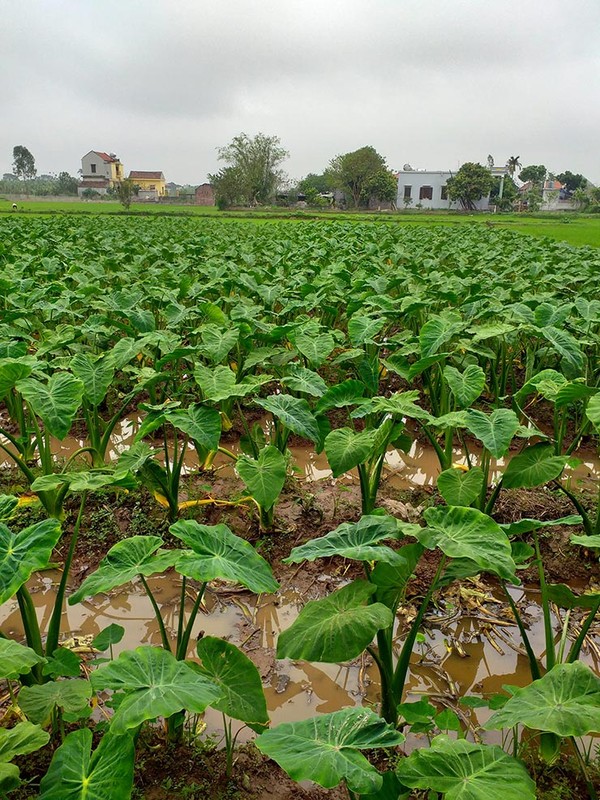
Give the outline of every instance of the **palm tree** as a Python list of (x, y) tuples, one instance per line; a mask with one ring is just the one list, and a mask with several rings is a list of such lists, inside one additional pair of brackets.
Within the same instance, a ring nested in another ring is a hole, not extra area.
[(515, 172), (523, 166), (519, 160), (521, 156), (510, 156), (506, 163), (506, 166), (511, 177), (512, 178)]

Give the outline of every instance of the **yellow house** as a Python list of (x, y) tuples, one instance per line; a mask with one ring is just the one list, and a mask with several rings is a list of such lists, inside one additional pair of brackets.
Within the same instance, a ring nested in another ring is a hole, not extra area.
[(141, 199), (156, 199), (167, 195), (166, 184), (164, 174), (160, 171), (130, 171), (128, 178), (139, 187), (139, 192), (138, 197)]

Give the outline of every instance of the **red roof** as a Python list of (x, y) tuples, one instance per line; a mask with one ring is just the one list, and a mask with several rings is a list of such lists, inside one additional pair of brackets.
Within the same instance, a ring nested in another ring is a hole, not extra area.
[(130, 179), (142, 179), (163, 180), (165, 175), (160, 171), (130, 171), (129, 176)]
[(96, 155), (100, 156), (104, 162), (110, 163), (113, 162), (117, 162), (119, 159), (108, 154), (104, 152), (98, 151), (93, 151)]

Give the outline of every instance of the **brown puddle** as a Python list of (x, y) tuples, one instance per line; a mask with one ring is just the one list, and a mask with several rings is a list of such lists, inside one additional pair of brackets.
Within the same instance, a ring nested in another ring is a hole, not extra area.
[[(198, 616), (192, 642), (201, 634), (219, 636), (241, 647), (258, 667), (263, 683), (272, 724), (303, 719), (349, 706), (378, 703), (379, 683), (377, 670), (365, 654), (349, 664), (323, 664), (275, 660), (275, 650), (278, 634), (290, 626), (298, 614), (303, 602), (300, 594), (293, 590), (270, 596), (257, 597), (242, 593), (209, 591), (206, 596), (206, 606)], [(531, 681), (526, 657), (518, 653), (519, 636), (515, 626), (500, 627), (504, 638), (492, 637), (494, 644), (487, 638), (475, 618), (482, 619), (476, 609), (450, 622), (437, 620), (434, 611), (426, 619), (426, 642), (416, 646), (406, 690), (406, 700), (415, 701), (428, 694), (440, 707), (455, 707), (460, 696), (498, 693), (504, 684), (523, 686)], [(114, 654), (142, 645), (161, 646), (160, 636), (150, 603), (139, 583), (73, 606), (67, 606), (62, 619), (64, 638), (94, 636), (111, 623), (121, 623), (125, 629), (124, 639), (114, 647)], [(168, 574), (148, 579), (149, 584), (159, 604), (168, 632), (174, 636), (181, 585), (179, 577)], [(43, 631), (47, 629), (59, 573), (53, 571), (35, 575), (28, 583)], [(534, 594), (515, 587), (512, 594), (530, 621), (530, 637), (536, 653), (543, 651), (543, 621)], [(0, 609), (0, 626), (5, 634), (18, 639), (23, 635), (17, 603), (15, 598)], [(205, 714), (206, 732), (218, 735), (222, 728), (221, 714), (210, 709)], [(584, 658), (597, 671), (600, 665), (596, 653), (587, 653)], [(248, 729), (243, 729), (239, 738), (242, 742), (254, 736)], [(477, 710), (477, 719), (482, 724), (489, 712)], [(193, 658), (196, 650), (192, 645), (188, 655)], [(456, 640), (460, 642), (461, 655), (457, 654)], [(194, 599), (188, 597), (188, 612)]]
[[(415, 441), (407, 454), (390, 447), (387, 453), (383, 479), (396, 488), (405, 489), (434, 485), (441, 470), (436, 454), (432, 447)], [(325, 451), (317, 454), (311, 446), (291, 446), (296, 476), (308, 482), (330, 479), (348, 483), (358, 483), (358, 475), (355, 469), (337, 479), (332, 478)], [(597, 485), (600, 478), (600, 459), (587, 452), (580, 455), (581, 463), (575, 467), (567, 467), (563, 473), (567, 485), (572, 488)], [(112, 436), (107, 455), (111, 461), (116, 461), (122, 452), (131, 446), (140, 423), (140, 418), (124, 418), (117, 426)], [(86, 440), (67, 436), (63, 441), (53, 440), (52, 445), (55, 460), (62, 463), (87, 444)], [(184, 462), (184, 474), (198, 469), (198, 459), (193, 445), (189, 443)], [(219, 452), (214, 461), (215, 468), (227, 475), (234, 475), (231, 459)], [(491, 461), (494, 480), (507, 468), (509, 457)], [(466, 459), (461, 449), (457, 447), (454, 451), (455, 463), (466, 465)], [(238, 444), (228, 442), (225, 447), (236, 455), (240, 452)], [(4, 454), (4, 460), (0, 462), (0, 467), (15, 466), (13, 461)], [(470, 456), (474, 466), (480, 461), (480, 454), (475, 450)], [(271, 424), (268, 418), (260, 421), (267, 433)]]

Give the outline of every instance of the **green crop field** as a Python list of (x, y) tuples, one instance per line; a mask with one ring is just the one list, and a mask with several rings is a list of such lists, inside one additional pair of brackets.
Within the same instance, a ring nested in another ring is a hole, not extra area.
[[(74, 796), (129, 799), (136, 759), (146, 767), (161, 742), (182, 763), (217, 757), (203, 731), (222, 733), (226, 777), (232, 774), (238, 728), (246, 726), (257, 747), (298, 781), (311, 780), (329, 788), (344, 782), (351, 796), (421, 797), (431, 786), (454, 796), (535, 799), (535, 783), (519, 755), (517, 729), (538, 738), (553, 757), (599, 729), (600, 680), (594, 671), (593, 627), (600, 608), (600, 520), (596, 464), (600, 419), (600, 250), (566, 243), (597, 244), (600, 220), (438, 215), (331, 215), (299, 221), (244, 215), (265, 224), (233, 224), (212, 209), (151, 209), (124, 214), (113, 204), (30, 204), (0, 216), (0, 672), (11, 728), (0, 728), (0, 784), (30, 798), (33, 782), (43, 798), (61, 798), (66, 780)], [(427, 456), (436, 464), (432, 481), (398, 489), (393, 474)], [(409, 732), (428, 740), (406, 757), (381, 761)], [(303, 481), (296, 454), (322, 466), (320, 479)], [(467, 662), (461, 677), (450, 678), (448, 652)], [(481, 742), (481, 729), (494, 731), (507, 750)], [(8, 760), (44, 748), (39, 764)], [(488, 666), (499, 651), (507, 661), (500, 677)], [(32, 783), (18, 789), (20, 768)], [(319, 678), (332, 694), (321, 702)], [(381, 758), (364, 758), (363, 750), (381, 750)]]

